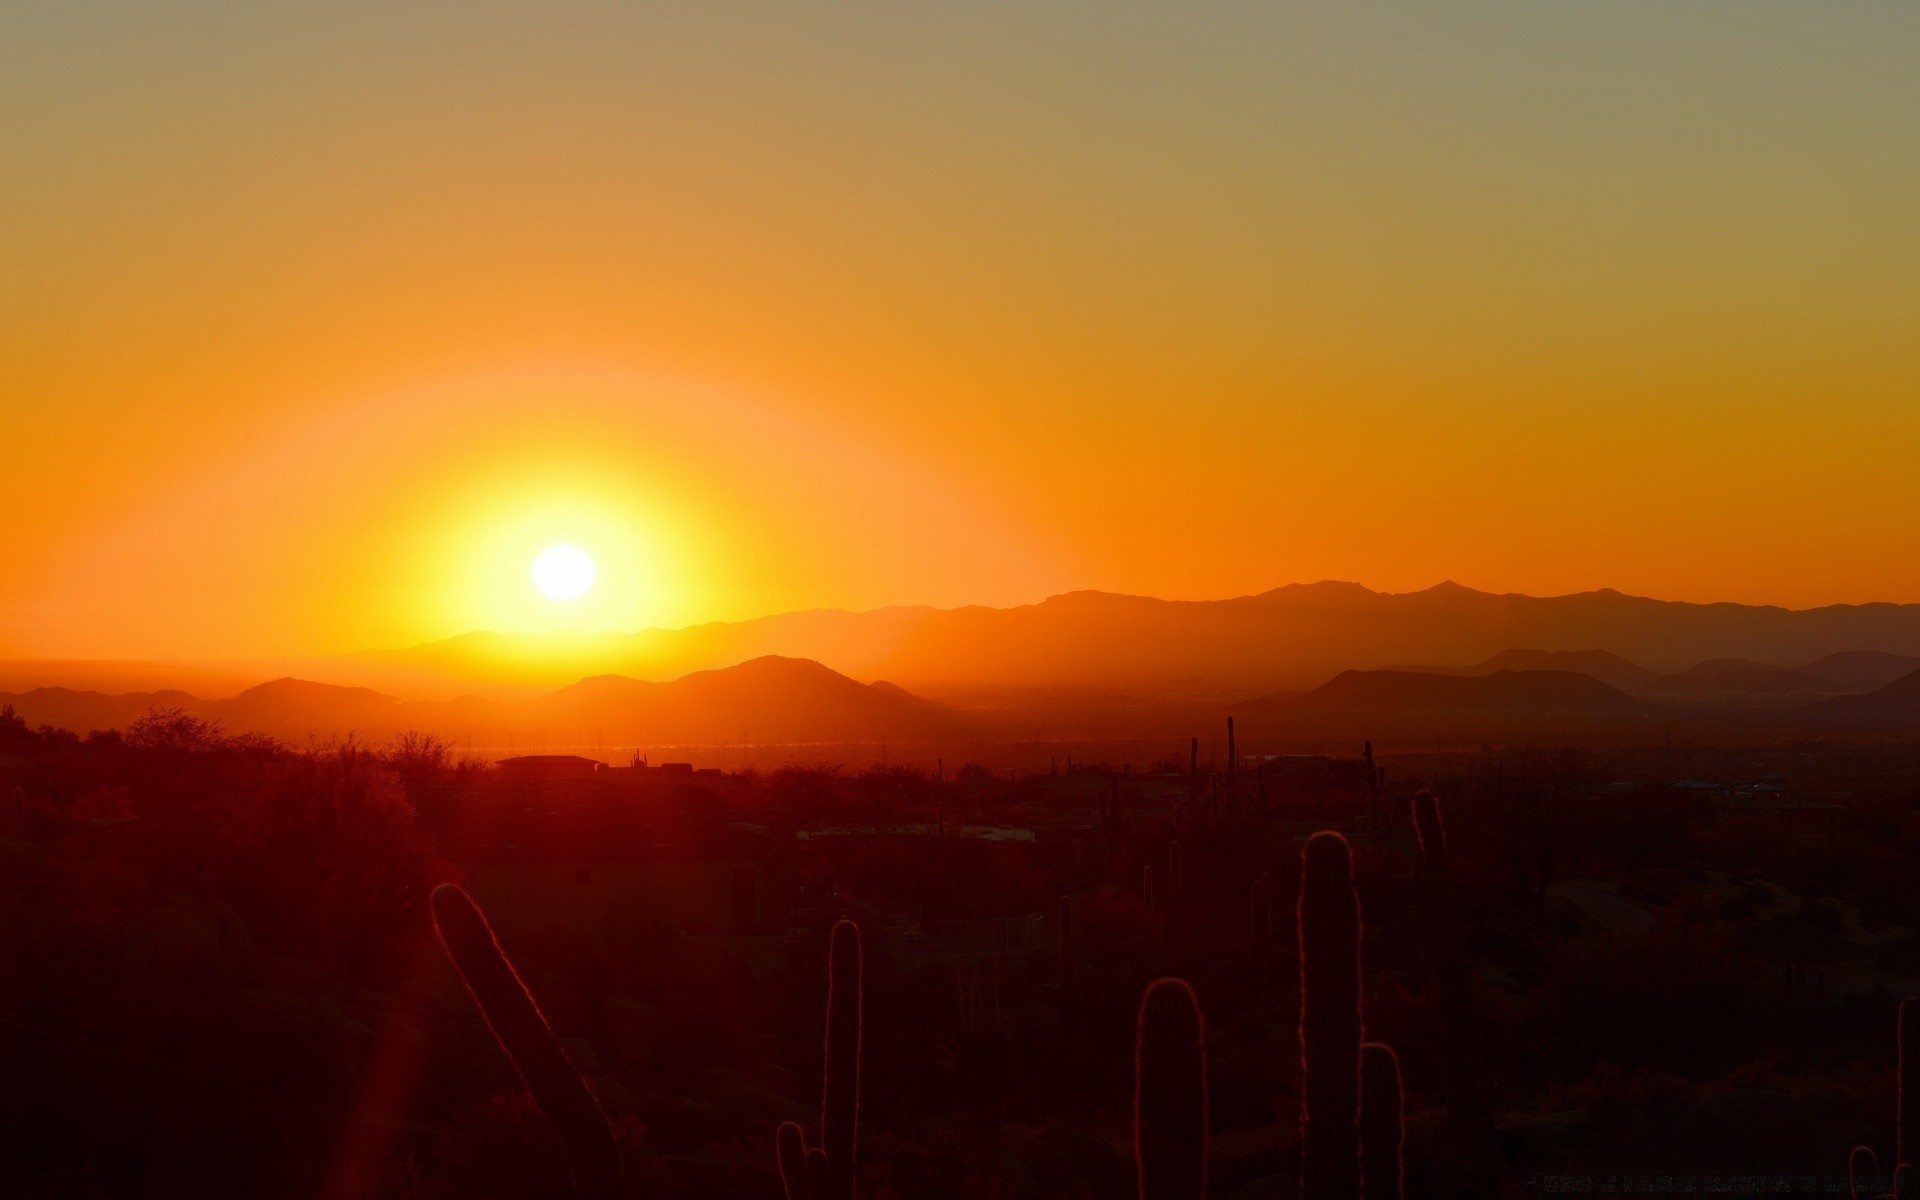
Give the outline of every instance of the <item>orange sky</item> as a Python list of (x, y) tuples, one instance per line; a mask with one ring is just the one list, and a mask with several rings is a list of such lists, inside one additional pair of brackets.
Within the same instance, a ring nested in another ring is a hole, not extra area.
[[(181, 657), (330, 652), (415, 642), (473, 628), (639, 628), (810, 607), (1022, 602), (1078, 586), (1202, 598), (1333, 576), (1400, 591), (1441, 580), (1540, 593), (1608, 586), (1671, 598), (1782, 602), (1920, 600), (1920, 224), (1920, 8), (1908, 3), (1535, 6), (1467, 0), (1455, 5), (1282, 4), (969, 6), (531, 5), (14, 6), (0, 21), (0, 453), (11, 517), (0, 575), (0, 655)], [(565, 605), (532, 592), (525, 566), (548, 541), (586, 545), (603, 571), (589, 596)]]

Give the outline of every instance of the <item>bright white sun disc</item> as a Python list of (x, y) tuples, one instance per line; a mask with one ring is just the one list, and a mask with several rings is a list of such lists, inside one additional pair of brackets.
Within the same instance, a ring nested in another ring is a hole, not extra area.
[(577, 546), (561, 544), (549, 547), (538, 555), (532, 565), (532, 577), (537, 588), (547, 596), (563, 600), (576, 598), (589, 589), (595, 579), (595, 568), (591, 557)]

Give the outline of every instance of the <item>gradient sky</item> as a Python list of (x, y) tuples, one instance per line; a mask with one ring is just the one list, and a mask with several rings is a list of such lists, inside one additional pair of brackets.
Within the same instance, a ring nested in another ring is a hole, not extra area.
[[(1017, 4), (60, 3), (0, 8), (0, 471), (10, 512), (0, 573), (0, 655), (185, 657), (328, 652), (410, 643), (473, 628), (640, 628), (811, 607), (1024, 602), (1078, 586), (1205, 598), (1332, 576), (1401, 591), (1442, 580), (1542, 594), (1605, 586), (1671, 598), (1789, 603), (1920, 599), (1920, 4), (1882, 3)], [(525, 565), (549, 541), (578, 541), (601, 561), (601, 584), (569, 606), (533, 594)]]

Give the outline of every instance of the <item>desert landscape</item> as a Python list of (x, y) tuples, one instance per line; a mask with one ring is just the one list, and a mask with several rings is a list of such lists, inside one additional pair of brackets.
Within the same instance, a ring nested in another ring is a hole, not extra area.
[(1920, 6), (1911, 2), (1374, 0), (890, 2), (19, 0), (0, 9), (0, 1200), (638, 1200), (1915, 1200), (1920, 1191), (1920, 96)]

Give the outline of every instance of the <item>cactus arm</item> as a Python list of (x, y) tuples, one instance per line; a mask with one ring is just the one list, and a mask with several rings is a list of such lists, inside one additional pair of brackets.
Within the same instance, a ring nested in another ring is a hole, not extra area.
[(620, 1156), (604, 1111), (581, 1075), (570, 1060), (531, 995), (499, 945), (481, 910), (462, 889), (445, 883), (433, 891), (431, 905), (438, 935), (487, 1023), (537, 1103), (558, 1132), (577, 1191), (592, 1198), (619, 1196), (625, 1191)]
[(775, 1138), (776, 1158), (785, 1200), (807, 1200), (805, 1165), (807, 1150), (802, 1129), (796, 1122), (784, 1122), (778, 1127)]
[(808, 1200), (821, 1200), (830, 1195), (833, 1186), (832, 1171), (827, 1153), (818, 1146), (807, 1149), (803, 1162), (803, 1174)]
[(1361, 1048), (1360, 1144), (1362, 1160), (1362, 1184), (1365, 1200), (1402, 1200), (1404, 1194), (1403, 1149), (1403, 1098), (1399, 1060), (1390, 1046), (1367, 1042)]
[(1873, 1200), (1881, 1194), (1881, 1179), (1877, 1157), (1870, 1146), (1862, 1145), (1854, 1147), (1849, 1158), (1848, 1169), (1849, 1193), (1851, 1200)]

